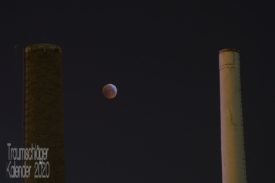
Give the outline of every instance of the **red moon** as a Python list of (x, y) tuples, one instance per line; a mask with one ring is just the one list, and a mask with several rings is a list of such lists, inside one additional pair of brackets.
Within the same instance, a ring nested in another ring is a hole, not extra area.
[(104, 86), (102, 90), (103, 95), (108, 99), (114, 99), (116, 97), (117, 93), (117, 89), (115, 85), (113, 84), (108, 84), (104, 85)]

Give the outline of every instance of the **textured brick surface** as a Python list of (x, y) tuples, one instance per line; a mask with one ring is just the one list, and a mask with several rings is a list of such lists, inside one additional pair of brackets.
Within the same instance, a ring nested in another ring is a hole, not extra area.
[(24, 108), (25, 120), (24, 119), (25, 127), (25, 144), (28, 148), (32, 144), (36, 144), (41, 147), (45, 147), (49, 148), (48, 159), (50, 163), (50, 179), (33, 179), (35, 178), (26, 179), (26, 182), (30, 183), (39, 182), (51, 182), (60, 183), (64, 182), (64, 122), (63, 89), (62, 66), (62, 55), (61, 50), (58, 46), (47, 44), (37, 44), (26, 47), (24, 56), (25, 74), (25, 104)]

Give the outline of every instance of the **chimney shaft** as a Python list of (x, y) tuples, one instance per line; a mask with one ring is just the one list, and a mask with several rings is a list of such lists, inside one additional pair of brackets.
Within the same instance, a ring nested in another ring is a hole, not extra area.
[(238, 50), (228, 49), (222, 49), (219, 53), (219, 59), (220, 81), (220, 101), (221, 123), (221, 141), (222, 163), (222, 183), (246, 183), (246, 178), (245, 157), (244, 146), (243, 125), (242, 116), (241, 93), (240, 70), (240, 58)]
[[(24, 110), (25, 142), (25, 146), (30, 147), (33, 145), (37, 145), (42, 148), (49, 148), (47, 154), (47, 161), (50, 163), (43, 166), (43, 170), (38, 169), (34, 170), (36, 162), (32, 161), (28, 162), (32, 167), (32, 172), (31, 177), (25, 180), (26, 183), (44, 182), (63, 183), (65, 178), (64, 171), (64, 122), (63, 89), (62, 64), (62, 56), (61, 49), (57, 46), (49, 44), (34, 44), (36, 45), (31, 45), (25, 48), (24, 57)], [(39, 176), (45, 176), (48, 178), (35, 178), (36, 172), (39, 172)]]

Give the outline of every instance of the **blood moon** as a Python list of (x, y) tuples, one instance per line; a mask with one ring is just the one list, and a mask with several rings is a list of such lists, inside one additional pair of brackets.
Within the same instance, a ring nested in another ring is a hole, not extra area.
[(116, 97), (117, 93), (117, 87), (113, 84), (107, 84), (103, 86), (102, 91), (103, 95), (108, 99), (114, 99)]

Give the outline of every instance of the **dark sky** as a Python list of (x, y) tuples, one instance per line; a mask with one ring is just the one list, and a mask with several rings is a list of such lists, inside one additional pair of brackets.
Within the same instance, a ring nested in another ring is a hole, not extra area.
[[(172, 183), (176, 182), (199, 183), (221, 183), (219, 89), (218, 50), (224, 48), (238, 48), (241, 54), (241, 72), (243, 111), (244, 118), (248, 183), (275, 183), (274, 116), (275, 90), (274, 54), (274, 15), (271, 4), (242, 4), (238, 1), (221, 1), (217, 2), (199, 1), (140, 3), (93, 3), (63, 0), (63, 1), (28, 2), (22, 1), (0, 5), (0, 20), (1, 24), (0, 35), (0, 84), (0, 182), (10, 182), (6, 175), (7, 151), (6, 143), (10, 142), (19, 146), (22, 144), (22, 90), (22, 51), (25, 46), (32, 43), (53, 43), (62, 46), (64, 66), (66, 183), (80, 182), (103, 183)], [(101, 87), (107, 83), (114, 83), (118, 88), (118, 97), (112, 101), (105, 100), (101, 92)]]

